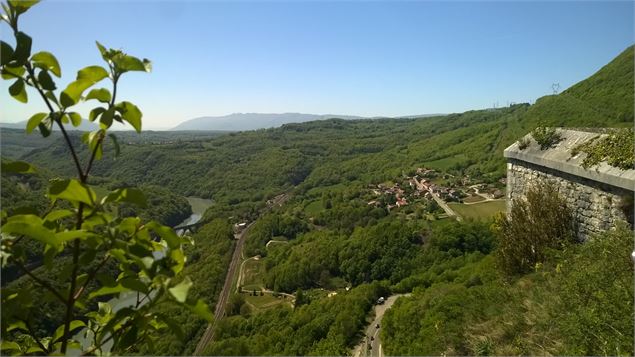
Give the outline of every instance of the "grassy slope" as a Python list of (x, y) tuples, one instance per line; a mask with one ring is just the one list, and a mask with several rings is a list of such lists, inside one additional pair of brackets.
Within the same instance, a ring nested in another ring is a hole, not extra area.
[(472, 204), (468, 205), (456, 203), (450, 203), (449, 206), (460, 215), (465, 218), (470, 218), (482, 220), (486, 220), (491, 218), (495, 213), (500, 212), (504, 212), (506, 207), (506, 201), (490, 201), (486, 202)]

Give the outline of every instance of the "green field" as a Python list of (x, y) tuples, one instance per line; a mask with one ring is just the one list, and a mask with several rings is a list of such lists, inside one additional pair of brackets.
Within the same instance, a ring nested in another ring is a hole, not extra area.
[(464, 163), (467, 159), (467, 155), (463, 154), (457, 154), (459, 155), (450, 156), (445, 158), (432, 161), (424, 162), (425, 166), (431, 168), (438, 170), (444, 171), (448, 171), (451, 167), (458, 163)]
[(304, 210), (306, 214), (312, 216), (317, 214), (323, 210), (324, 208), (322, 204), (321, 200), (314, 200), (305, 206)]
[(463, 204), (455, 203), (448, 203), (451, 209), (464, 218), (472, 218), (478, 220), (488, 219), (492, 217), (495, 213), (500, 212), (504, 212), (506, 208), (506, 200), (499, 200), (497, 201), (490, 201), (486, 202), (467, 205)]
[(244, 263), (243, 270), (243, 275), (244, 273), (242, 284), (244, 289), (249, 290), (260, 290), (264, 285), (263, 279), (265, 272), (265, 267), (261, 260), (250, 259)]
[(265, 294), (261, 297), (258, 293), (255, 297), (250, 294), (245, 294), (245, 299), (248, 304), (255, 308), (259, 310), (267, 309), (278, 305), (290, 301), (289, 298), (281, 297), (274, 297), (269, 294)]
[(485, 198), (481, 196), (477, 195), (473, 196), (469, 196), (463, 199), (463, 202), (468, 203), (474, 203), (483, 201)]

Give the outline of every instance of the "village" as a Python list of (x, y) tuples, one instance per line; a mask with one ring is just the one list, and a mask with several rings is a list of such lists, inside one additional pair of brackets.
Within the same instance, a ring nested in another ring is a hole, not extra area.
[[(419, 167), (413, 176), (404, 175), (394, 182), (375, 184), (371, 184), (367, 187), (375, 197), (366, 204), (384, 208), (389, 211), (416, 203), (425, 206), (427, 211), (432, 213), (445, 211), (448, 216), (455, 215), (445, 203), (470, 204), (499, 200), (505, 196), (503, 190), (495, 184), (476, 183), (467, 175), (459, 177), (446, 173), (442, 173), (433, 169), (423, 167)], [(506, 180), (502, 178), (499, 182), (503, 186)]]

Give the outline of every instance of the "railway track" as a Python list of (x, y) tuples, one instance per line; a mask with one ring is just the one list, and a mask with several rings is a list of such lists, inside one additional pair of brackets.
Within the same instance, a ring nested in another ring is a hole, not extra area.
[(237, 243), (235, 247), (223, 287), (214, 312), (214, 319), (208, 326), (205, 331), (193, 354), (200, 357), (209, 343), (213, 339), (217, 322), (218, 321), (225, 316), (225, 310), (229, 296), (232, 290), (232, 283), (238, 266), (240, 262), (242, 249), (249, 229), (255, 222), (252, 222), (239, 234)]

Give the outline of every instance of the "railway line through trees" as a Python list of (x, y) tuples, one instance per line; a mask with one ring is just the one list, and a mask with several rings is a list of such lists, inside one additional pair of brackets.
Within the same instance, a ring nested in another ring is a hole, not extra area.
[(241, 259), (242, 248), (246, 239), (248, 230), (256, 222), (254, 221), (247, 226), (244, 230), (237, 234), (237, 241), (228, 270), (225, 281), (215, 308), (213, 322), (208, 325), (193, 354), (198, 356), (202, 355), (205, 349), (214, 336), (215, 329), (218, 321), (225, 316), (225, 310), (229, 296), (232, 290), (232, 283), (238, 266)]
[[(243, 247), (246, 240), (248, 231), (256, 221), (252, 221), (240, 232), (235, 235), (237, 241), (227, 273), (225, 281), (215, 308), (213, 321), (207, 327), (202, 337), (198, 343), (193, 354), (199, 356), (203, 354), (206, 348), (213, 339), (215, 331), (218, 321), (224, 317), (226, 312), (226, 307), (230, 294), (233, 289), (233, 283), (235, 279), (235, 275), (241, 262)], [(283, 193), (269, 200), (266, 207), (260, 214), (268, 212), (277, 206), (282, 206), (291, 196), (287, 193)], [(193, 227), (184, 227), (195, 229), (203, 223), (198, 223), (193, 225)], [(177, 228), (185, 228), (182, 226)]]

